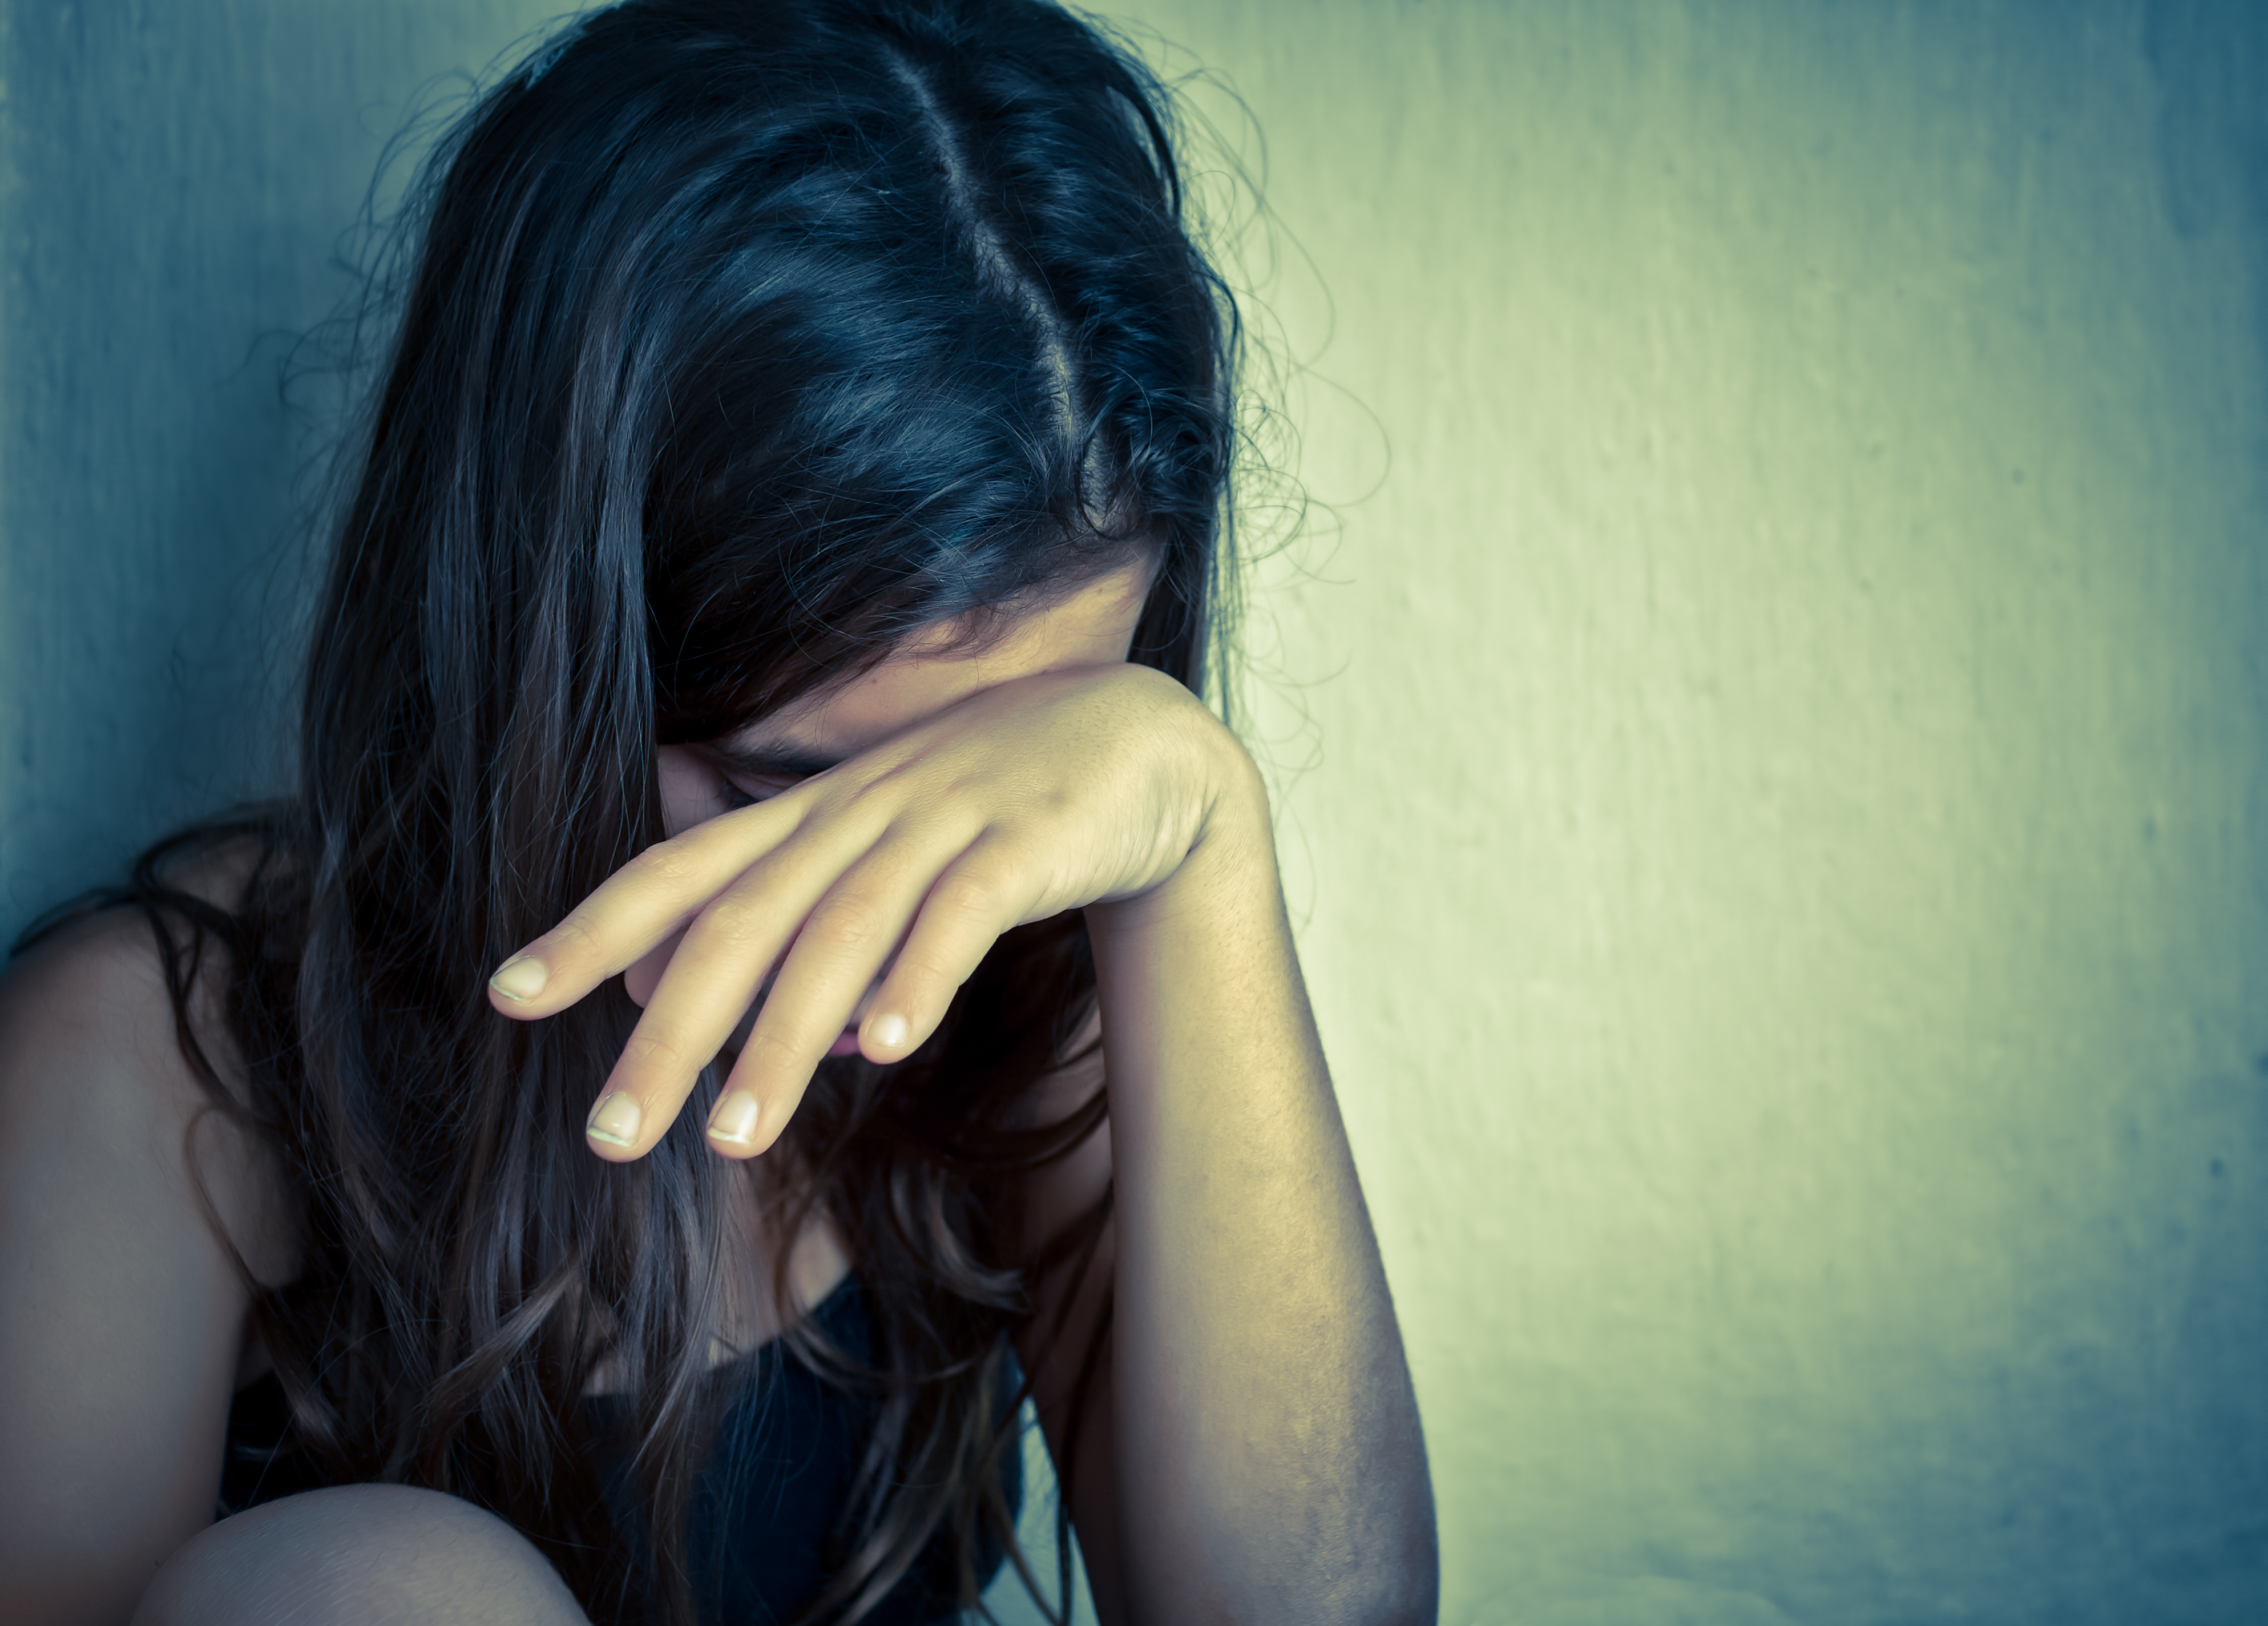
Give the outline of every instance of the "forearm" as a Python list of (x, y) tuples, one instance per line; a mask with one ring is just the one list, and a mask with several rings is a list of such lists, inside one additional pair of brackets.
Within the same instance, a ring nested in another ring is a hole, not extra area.
[(1134, 1622), (1431, 1622), (1437, 1586), (1432, 1504), (1419, 1423), (1388, 1293), (1296, 962), (1277, 876), (1263, 798), (1255, 780), (1227, 795), (1200, 846), (1170, 881), (1138, 899), (1088, 909), (1101, 982), (1117, 1191), (1113, 1394), (1120, 1544), (1128, 1609)]

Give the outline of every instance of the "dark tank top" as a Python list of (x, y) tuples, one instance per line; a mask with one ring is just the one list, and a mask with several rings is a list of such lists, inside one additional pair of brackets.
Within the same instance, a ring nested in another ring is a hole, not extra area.
[[(703, 1619), (712, 1626), (748, 1626), (794, 1619), (828, 1578), (821, 1560), (824, 1544), (843, 1505), (871, 1424), (858, 1398), (826, 1383), (774, 1341), (732, 1365), (745, 1371), (696, 1484), (688, 1517), (687, 1551)], [(288, 1437), (289, 1411), (280, 1382), (270, 1373), (239, 1392), (231, 1409), (219, 1510), (222, 1516), (327, 1483), (298, 1454), (279, 1448)], [(939, 1536), (867, 1621), (873, 1626), (925, 1626), (954, 1620), (956, 1560), (948, 1539)], [(850, 1274), (811, 1313), (826, 1334), (857, 1359), (872, 1359), (872, 1340), (862, 1287)], [(636, 1532), (640, 1523), (623, 1453), (609, 1451), (593, 1461), (619, 1528)], [(590, 1438), (608, 1439), (623, 1419), (620, 1397), (586, 1396), (581, 1403)], [(1021, 1465), (1018, 1451), (1005, 1453), (1003, 1486), (1012, 1510), (1021, 1503)], [(980, 1587), (998, 1571), (1004, 1555), (988, 1544), (977, 1556)], [(1012, 1368), (1002, 1400), (1012, 1400), (1020, 1378)]]

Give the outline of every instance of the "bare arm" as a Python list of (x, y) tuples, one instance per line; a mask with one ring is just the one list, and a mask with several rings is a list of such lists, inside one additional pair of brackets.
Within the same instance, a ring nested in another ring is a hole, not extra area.
[[(1002, 931), (1084, 907), (1097, 951), (1114, 1138), (1088, 1155), (1116, 1160), (1116, 1306), (1107, 1392), (1092, 1405), (1071, 1492), (1101, 1605), (1113, 1621), (1175, 1626), (1214, 1621), (1395, 1623), (1431, 1620), (1437, 1579), (1423, 1445), (1393, 1314), (1284, 920), (1263, 791), (1242, 747), (1170, 677), (1108, 662), (1020, 673), (925, 712), (825, 772), (759, 804), (709, 818), (635, 859), (498, 972), (491, 997), (513, 1017), (541, 1018), (644, 960), (644, 1012), (593, 1110), (593, 1151), (615, 1162), (644, 1156), (684, 1103), (697, 1070), (761, 999), (711, 1122), (711, 1144), (729, 1157), (761, 1156), (794, 1114), (815, 1063), (862, 1007), (858, 1043), (869, 1059), (888, 1064), (917, 1048)], [(1067, 1374), (1057, 1361), (1035, 1373), (1042, 1416), (1060, 1432)]]
[[(1437, 1608), (1433, 1515), (1421, 1431), (1390, 1300), (1301, 981), (1280, 895), (1263, 792), (1239, 751), (1243, 787), (1218, 802), (1205, 837), (1169, 881), (1140, 897), (1087, 909), (1100, 974), (1116, 1173), (1114, 1322), (1108, 1388), (1112, 1552), (1093, 1576), (1104, 1616), (1129, 1622), (1431, 1622)], [(1081, 1474), (1073, 1503), (1091, 1558), (1103, 1509), (1089, 1509), (1098, 1475)]]
[[(114, 913), (40, 949), (0, 981), (0, 1388), (10, 1399), (0, 1409), (0, 1619), (38, 1626), (125, 1622), (159, 1563), (210, 1521), (248, 1295), (198, 1205), (183, 1154), (184, 1132), (206, 1098), (180, 1056), (145, 926), (132, 916)], [(216, 1115), (198, 1127), (211, 1195), (261, 1269), (260, 1209), (248, 1151)]]

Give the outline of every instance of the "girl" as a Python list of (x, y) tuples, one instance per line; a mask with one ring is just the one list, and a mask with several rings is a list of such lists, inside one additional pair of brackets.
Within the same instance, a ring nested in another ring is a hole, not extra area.
[(1, 1615), (11, 1621), (934, 1621), (969, 1609), (1014, 1540), (1018, 1406), (1035, 1402), (1105, 1622), (1430, 1621), (1436, 1578), (1424, 1451), (1398, 1334), (1291, 947), (1258, 776), (1198, 695), (1220, 624), (1233, 409), (1234, 307), (1187, 233), (1161, 92), (1133, 59), (1043, 0), (627, 0), (501, 82), (439, 148), (425, 192), (423, 234), (313, 629), (294, 798), (160, 844), (122, 888), (38, 929), (0, 995)]

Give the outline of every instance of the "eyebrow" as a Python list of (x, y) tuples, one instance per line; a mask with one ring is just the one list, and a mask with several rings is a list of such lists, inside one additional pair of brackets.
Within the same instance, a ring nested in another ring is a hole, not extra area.
[(813, 776), (836, 766), (843, 758), (761, 747), (737, 747), (721, 742), (711, 742), (707, 750), (727, 768), (757, 779), (799, 779)]

